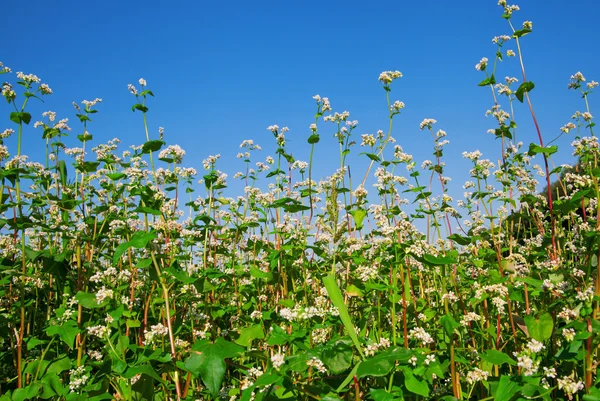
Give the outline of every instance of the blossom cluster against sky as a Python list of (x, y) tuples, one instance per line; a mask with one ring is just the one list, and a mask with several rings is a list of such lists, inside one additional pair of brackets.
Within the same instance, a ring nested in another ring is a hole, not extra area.
[[(244, 166), (236, 157), (242, 140), (252, 139), (263, 147), (261, 162), (274, 152), (275, 142), (267, 127), (274, 124), (289, 127), (286, 139), (296, 158), (307, 161), (309, 146), (306, 142), (316, 108), (313, 95), (328, 96), (334, 112), (350, 111), (350, 119), (359, 121), (354, 133), (360, 145), (360, 135), (387, 128), (386, 96), (377, 77), (384, 70), (400, 70), (404, 77), (394, 82), (391, 100), (404, 101), (405, 107), (395, 119), (393, 136), (419, 164), (432, 156), (431, 135), (418, 129), (424, 118), (437, 119), (436, 129), (447, 131), (449, 143), (445, 149), (446, 172), (459, 195), (470, 165), (461, 152), (478, 150), (495, 162), (500, 158), (500, 143), (485, 131), (496, 126), (494, 120), (484, 114), (493, 104), (490, 89), (476, 86), (485, 76), (474, 67), (483, 56), (493, 60), (496, 49), (491, 38), (510, 33), (509, 25), (500, 17), (502, 10), (494, 0), (468, 0), (454, 4), (445, 1), (369, 3), (360, 1), (240, 2), (143, 1), (62, 2), (33, 1), (24, 13), (22, 5), (10, 0), (3, 4), (5, 27), (0, 43), (0, 60), (15, 71), (38, 74), (55, 93), (31, 108), (34, 121), (39, 120), (43, 111), (52, 110), (69, 119), (73, 134), (66, 141), (68, 145), (78, 146), (75, 136), (82, 131), (71, 102), (103, 98), (89, 128), (96, 144), (119, 136), (125, 146), (145, 142), (141, 114), (130, 111), (135, 98), (126, 89), (143, 77), (156, 96), (148, 102), (151, 136), (158, 138), (158, 127), (164, 127), (165, 140), (186, 150), (184, 164), (202, 170), (201, 160), (212, 154), (221, 154), (222, 168), (231, 177)], [(537, 85), (530, 94), (546, 141), (558, 135), (573, 113), (584, 108), (580, 95), (566, 89), (570, 76), (581, 70), (588, 80), (600, 80), (599, 29), (587, 16), (600, 15), (600, 3), (591, 0), (579, 1), (572, 11), (564, 3), (522, 0), (512, 19), (517, 27), (525, 21), (533, 22), (533, 33), (521, 40), (528, 79)], [(321, 140), (316, 149), (315, 179), (334, 173), (339, 164), (333, 125), (320, 123)], [(518, 138), (526, 144), (537, 140), (526, 106), (517, 104)], [(517, 58), (506, 58), (499, 68), (498, 77), (513, 76), (522, 81)], [(43, 153), (41, 140), (28, 142), (23, 152), (34, 155)], [(367, 164), (365, 160), (351, 166), (363, 175)], [(570, 144), (572, 135), (555, 142), (564, 148)], [(40, 138), (42, 133), (30, 127), (26, 134)], [(565, 152), (556, 164), (573, 160)], [(509, 41), (503, 48), (517, 50), (514, 41)], [(600, 104), (592, 94), (590, 107)], [(6, 109), (5, 128), (11, 125)]]

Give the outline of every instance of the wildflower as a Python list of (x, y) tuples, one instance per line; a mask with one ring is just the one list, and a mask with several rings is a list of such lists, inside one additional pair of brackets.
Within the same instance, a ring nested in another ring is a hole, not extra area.
[(132, 84), (128, 84), (128, 89), (133, 95), (137, 96), (138, 94), (137, 90)]
[(570, 82), (568, 85), (568, 89), (577, 89), (581, 87), (581, 83), (587, 81), (581, 72), (577, 72), (570, 77)]
[(531, 30), (533, 25), (534, 24), (530, 21), (526, 21), (524, 22), (523, 23), (523, 29)]
[(361, 146), (371, 146), (371, 147), (375, 145), (376, 141), (375, 137), (371, 134), (363, 134), (362, 136), (361, 134), (362, 143), (361, 141)]
[(390, 111), (393, 113), (399, 113), (401, 109), (403, 109), (405, 106), (404, 102), (398, 101), (398, 100), (394, 102), (390, 108)]
[(514, 50), (510, 49), (506, 51), (506, 55), (509, 57), (515, 57), (516, 54), (515, 54)]
[(557, 379), (558, 384), (558, 388), (563, 390), (567, 395), (570, 401), (572, 400), (574, 394), (584, 389), (585, 388), (584, 383), (580, 381), (576, 381), (574, 378), (574, 372), (569, 376), (565, 376)]
[(483, 57), (478, 64), (476, 64), (475, 68), (480, 71), (485, 71), (486, 68), (489, 60), (485, 57)]
[(284, 354), (278, 353), (276, 354), (275, 354), (271, 357), (271, 361), (275, 369), (279, 370), (279, 369), (285, 362), (285, 358)]
[(0, 139), (6, 139), (9, 137), (13, 134), (14, 134), (14, 130), (9, 128), (10, 129), (5, 129), (4, 131), (0, 132)]
[(140, 78), (138, 82), (139, 82), (139, 84), (143, 87), (145, 87), (147, 84), (146, 80), (142, 78)]
[(532, 353), (537, 353), (541, 351), (546, 348), (542, 343), (534, 339), (533, 339), (528, 342), (527, 347)]
[(153, 342), (156, 337), (163, 337), (168, 334), (168, 328), (163, 325), (164, 324), (159, 323), (151, 326), (151, 330), (149, 331), (145, 331), (144, 335), (146, 342), (151, 343)]
[(216, 154), (218, 155), (212, 155), (203, 160), (203, 166), (205, 170), (208, 170), (215, 165), (216, 161), (220, 158), (220, 154)]
[(566, 341), (569, 342), (573, 341), (576, 334), (575, 330), (572, 328), (565, 328), (562, 330), (562, 334)]
[(587, 84), (587, 89), (590, 90), (596, 87), (598, 87), (599, 83), (597, 81), (593, 81), (593, 80), (588, 83)]
[(502, 36), (497, 36), (492, 39), (492, 42), (496, 44), (500, 44), (500, 45), (507, 41), (508, 41), (512, 38), (510, 36), (506, 35), (500, 35)]
[(434, 341), (430, 334), (429, 334), (422, 328), (418, 327), (410, 330), (409, 335), (410, 338), (420, 340), (423, 346), (424, 346), (428, 344), (435, 342)]
[(307, 360), (307, 364), (308, 366), (316, 368), (320, 373), (326, 373), (327, 371), (322, 361), (315, 357), (310, 358), (312, 359)]
[(474, 370), (467, 373), (467, 377), (466, 379), (469, 384), (473, 384), (480, 381), (484, 381), (488, 380), (489, 372), (476, 368)]
[(384, 85), (389, 85), (394, 80), (402, 77), (404, 75), (399, 71), (385, 71), (380, 74), (380, 75), (378, 79), (380, 82), (384, 83)]
[(33, 74), (27, 74), (27, 75), (22, 72), (17, 72), (17, 78), (22, 80), (23, 81), (28, 84), (34, 83), (38, 83), (40, 82), (40, 78)]
[(422, 130), (427, 127), (427, 128), (431, 129), (431, 126), (437, 122), (437, 120), (433, 119), (425, 118), (420, 124), (420, 129)]
[(159, 159), (167, 159), (174, 163), (178, 164), (182, 163), (184, 157), (186, 153), (179, 145), (171, 145), (159, 152)]
[(110, 332), (110, 328), (106, 326), (96, 325), (97, 326), (92, 326), (87, 328), (88, 333), (91, 335), (101, 338), (106, 338)]
[(11, 72), (11, 69), (9, 67), (5, 66), (4, 67), (1, 61), (0, 64), (0, 74), (9, 73)]
[(69, 371), (69, 377), (70, 375), (69, 384), (69, 388), (71, 392), (76, 392), (82, 387), (86, 384), (90, 376), (86, 374), (85, 366), (83, 365)]
[(568, 123), (559, 129), (564, 133), (569, 133), (571, 130), (576, 128), (575, 124), (571, 122)]
[(528, 355), (521, 355), (517, 357), (517, 366), (522, 369), (521, 374), (525, 376), (531, 376), (535, 374), (539, 368), (540, 363), (539, 361), (535, 361)]
[(41, 84), (39, 88), (40, 92), (44, 95), (50, 95), (53, 93), (52, 90), (47, 84), (43, 83), (44, 84)]
[(100, 304), (106, 299), (112, 299), (113, 295), (113, 290), (109, 289), (108, 288), (107, 290), (105, 286), (101, 286), (103, 287), (96, 293), (96, 300), (98, 304)]

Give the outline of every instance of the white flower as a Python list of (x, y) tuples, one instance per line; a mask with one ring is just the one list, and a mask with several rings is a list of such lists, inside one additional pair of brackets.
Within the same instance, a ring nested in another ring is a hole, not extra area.
[(477, 70), (484, 71), (486, 68), (489, 60), (487, 59), (489, 58), (483, 57), (478, 64), (477, 63), (475, 67)]
[(271, 358), (271, 361), (273, 365), (274, 368), (278, 370), (285, 362), (285, 355), (280, 353), (276, 353), (278, 354), (274, 354)]

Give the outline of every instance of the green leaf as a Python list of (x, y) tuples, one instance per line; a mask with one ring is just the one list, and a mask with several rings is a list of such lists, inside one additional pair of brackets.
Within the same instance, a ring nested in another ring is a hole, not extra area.
[(429, 397), (429, 386), (425, 380), (420, 380), (415, 377), (411, 371), (407, 370), (404, 371), (405, 381), (405, 385), (408, 390), (413, 393), (420, 395), (424, 397)]
[(496, 350), (490, 349), (479, 355), (482, 359), (495, 365), (501, 365), (505, 363), (515, 366), (517, 363), (505, 353)]
[(255, 267), (251, 267), (249, 271), (250, 275), (253, 277), (261, 279), (266, 279), (264, 280), (271, 281), (273, 278), (273, 274), (269, 272), (264, 272), (261, 270)]
[(454, 330), (459, 327), (460, 327), (460, 323), (459, 323), (454, 319), (452, 315), (448, 314), (447, 314), (441, 318), (440, 321), (441, 324), (444, 329), (444, 331), (448, 337), (452, 338), (454, 333)]
[(137, 231), (132, 237), (130, 241), (119, 245), (115, 250), (113, 257), (113, 263), (117, 264), (125, 251), (132, 247), (138, 248), (145, 248), (148, 242), (156, 238), (157, 234), (155, 231), (148, 232), (142, 231)]
[(345, 371), (351, 366), (353, 355), (353, 351), (351, 345), (351, 341), (342, 339), (339, 339), (335, 341), (327, 343), (322, 352), (321, 359), (331, 372), (336, 375)]
[(141, 104), (136, 104), (132, 106), (132, 111), (135, 112), (137, 110), (142, 111), (140, 112), (146, 113), (148, 110), (149, 109), (145, 106)]
[(458, 234), (453, 234), (447, 237), (449, 239), (457, 243), (457, 244), (465, 246), (470, 244), (471, 243), (471, 239), (469, 237), (465, 237)]
[(557, 152), (558, 150), (558, 146), (554, 145), (555, 146), (542, 147), (533, 143), (530, 143), (529, 149), (528, 151), (528, 155), (533, 156), (540, 153), (544, 154), (548, 156)]
[(522, 29), (514, 32), (512, 36), (514, 37), (512, 38), (519, 38), (528, 34), (532, 32), (532, 30), (530, 29)]
[[(107, 300), (100, 304), (99, 305), (94, 294), (87, 293), (82, 291), (79, 291), (75, 296), (76, 299), (80, 305), (86, 308), (90, 308), (90, 309), (103, 307)], [(55, 326), (51, 326), (49, 327), (53, 327)]]
[(64, 396), (68, 392), (68, 388), (63, 385), (60, 378), (57, 374), (47, 374), (41, 379), (42, 385), (42, 392), (40, 396), (43, 399), (49, 399), (55, 396)]
[(184, 363), (185, 368), (195, 377), (201, 377), (202, 381), (214, 398), (217, 396), (224, 378), (226, 369), (225, 358), (232, 358), (237, 356), (243, 352), (245, 349), (220, 337), (214, 343), (204, 340), (200, 340), (194, 344), (190, 357), (187, 358)]
[(496, 82), (494, 75), (492, 73), (492, 75), (488, 77), (479, 83), (478, 86), (483, 86), (494, 85)]
[(160, 150), (162, 146), (166, 144), (167, 143), (161, 140), (149, 140), (151, 141), (145, 142), (142, 146), (142, 154), (146, 154)]
[(365, 218), (367, 215), (367, 211), (363, 209), (357, 209), (349, 212), (352, 216), (355, 223), (357, 229), (360, 230), (363, 228), (363, 222)]
[(515, 93), (515, 95), (520, 102), (523, 103), (524, 94), (531, 91), (535, 87), (534, 83), (530, 81), (526, 81), (521, 84)]
[(446, 256), (438, 257), (428, 254), (424, 254), (423, 259), (428, 263), (434, 265), (442, 265), (453, 264), (457, 263), (456, 259)]
[(372, 388), (368, 391), (371, 397), (374, 401), (392, 401), (396, 399), (396, 397), (392, 394), (383, 389), (378, 389)]
[(109, 173), (105, 175), (112, 180), (116, 181), (127, 177), (127, 175), (123, 173)]
[(31, 116), (29, 113), (25, 112), (11, 112), (10, 115), (10, 120), (16, 123), (17, 124), (21, 124), (21, 122), (25, 123), (27, 126), (31, 120)]
[(310, 144), (314, 144), (318, 143), (320, 139), (319, 135), (315, 133), (316, 134), (312, 134), (308, 139), (308, 143)]
[(537, 319), (532, 316), (526, 316), (524, 319), (526, 325), (529, 333), (532, 338), (538, 341), (543, 342), (551, 338), (554, 324), (552, 316), (549, 313), (545, 312)]
[(252, 341), (256, 339), (264, 339), (263, 324), (256, 324), (249, 327), (244, 328), (240, 330), (240, 337), (234, 342), (243, 346), (248, 347), (252, 345)]
[(365, 357), (356, 333), (355, 329), (343, 299), (342, 294), (334, 274), (329, 274), (323, 278), (323, 283), (334, 306), (338, 309), (340, 318), (345, 328), (361, 356)]
[(61, 185), (66, 187), (67, 183), (67, 170), (65, 161), (61, 160), (60, 160), (58, 164), (58, 169), (60, 177)]
[(76, 168), (80, 171), (89, 173), (94, 172), (95, 172), (100, 164), (100, 162), (94, 161), (96, 162), (86, 161), (82, 163), (77, 165)]
[(389, 349), (378, 354), (361, 362), (357, 370), (356, 375), (360, 378), (367, 376), (386, 376), (396, 364), (396, 361), (405, 362), (409, 360), (414, 354), (411, 350), (398, 347)]
[[(79, 329), (75, 321), (69, 320), (60, 325), (54, 325), (50, 326), (46, 329), (46, 333), (50, 336), (58, 335), (61, 340), (70, 348), (73, 349), (76, 336), (79, 332)], [(91, 294), (85, 294), (93, 296), (93, 301), (94, 307), (98, 307), (95, 296)], [(82, 302), (78, 300), (83, 306), (88, 307)]]
[(364, 153), (359, 153), (359, 155), (363, 155), (362, 154), (366, 155), (369, 159), (373, 161), (380, 162), (381, 160), (381, 158), (375, 154), (370, 153), (366, 153), (362, 152)]
[(130, 367), (123, 373), (123, 377), (129, 379), (134, 377), (139, 374), (144, 374), (160, 382), (163, 382), (163, 379), (159, 376), (151, 365), (146, 364), (144, 365), (139, 365)]
[(498, 384), (494, 400), (497, 401), (509, 401), (520, 389), (520, 385), (514, 381), (511, 377), (507, 376), (502, 376)]

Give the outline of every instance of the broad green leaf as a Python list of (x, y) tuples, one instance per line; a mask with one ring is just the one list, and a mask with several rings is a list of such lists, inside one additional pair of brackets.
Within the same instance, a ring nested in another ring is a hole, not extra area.
[(327, 343), (321, 354), (321, 360), (333, 374), (338, 374), (347, 370), (351, 365), (353, 356), (353, 352), (350, 341), (342, 339), (339, 339), (335, 341)]
[(407, 370), (404, 371), (405, 381), (405, 385), (408, 390), (413, 393), (420, 395), (424, 397), (429, 397), (429, 387), (426, 381), (418, 379), (414, 376), (412, 372)]
[(513, 34), (513, 38), (519, 38), (528, 34), (529, 33), (533, 32), (532, 31), (531, 29), (523, 29), (519, 30), (516, 30)]
[(135, 112), (137, 110), (142, 111), (140, 112), (146, 113), (148, 110), (149, 109), (145, 106), (141, 104), (136, 104), (132, 106), (132, 111)]
[(396, 361), (407, 362), (413, 354), (413, 352), (407, 349), (396, 347), (395, 348), (386, 350), (361, 362), (357, 371), (356, 375), (360, 378), (367, 376), (386, 376), (396, 364)]
[(492, 75), (488, 77), (479, 83), (478, 86), (483, 86), (494, 85), (496, 82), (494, 75), (492, 73)]
[(378, 389), (372, 388), (368, 391), (371, 397), (374, 401), (392, 401), (396, 400), (396, 397), (392, 394), (383, 389)]
[(345, 328), (361, 356), (365, 357), (364, 354), (347, 308), (344, 302), (342, 294), (334, 274), (329, 274), (323, 278), (323, 283), (334, 306), (338, 309), (340, 318)]
[(554, 324), (552, 316), (548, 312), (541, 314), (538, 319), (532, 316), (526, 316), (524, 319), (526, 325), (529, 333), (532, 338), (538, 341), (543, 342), (551, 338), (553, 330)]
[(527, 81), (528, 82), (523, 82), (519, 87), (515, 93), (516, 98), (522, 103), (523, 102), (524, 94), (531, 91), (535, 86), (533, 82)]
[(495, 396), (494, 401), (507, 401), (511, 400), (514, 395), (519, 391), (521, 386), (510, 377), (505, 375), (501, 377), (497, 387)]
[(365, 218), (367, 215), (367, 211), (363, 209), (357, 209), (349, 212), (352, 216), (355, 223), (357, 229), (360, 230), (363, 228), (363, 222)]
[[(65, 322), (60, 325), (54, 325), (50, 326), (46, 329), (46, 333), (50, 336), (58, 335), (61, 340), (70, 348), (73, 349), (76, 336), (79, 332), (79, 329), (75, 321), (70, 320)], [(78, 300), (81, 305), (85, 307), (98, 307), (95, 296), (88, 294), (93, 296), (93, 306), (87, 306), (83, 304), (88, 302), (82, 302)]]
[(359, 155), (363, 155), (362, 154), (366, 155), (369, 159), (373, 161), (380, 162), (381, 160), (381, 158), (375, 154), (370, 153), (366, 153), (362, 152), (364, 153), (359, 153)]
[(319, 142), (320, 138), (318, 134), (312, 134), (308, 139), (308, 143), (311, 144), (315, 144)]
[(252, 341), (256, 339), (264, 339), (263, 324), (256, 324), (254, 325), (241, 329), (239, 338), (235, 340), (235, 344), (236, 343), (245, 347), (248, 347), (252, 345)]
[(537, 154), (544, 154), (547, 156), (551, 155), (557, 152), (558, 150), (558, 146), (554, 145), (555, 146), (542, 147), (533, 143), (530, 143), (528, 153), (531, 157)]
[[(106, 300), (100, 304), (98, 304), (97, 300), (95, 295), (81, 291), (79, 291), (75, 297), (79, 304), (84, 307), (92, 309), (97, 308), (103, 307), (107, 302)], [(53, 325), (49, 327), (54, 327)]]
[(201, 340), (195, 343), (190, 356), (184, 362), (186, 369), (196, 377), (201, 377), (202, 381), (214, 398), (217, 396), (224, 378), (226, 369), (225, 358), (232, 358), (241, 354), (245, 349), (233, 343), (227, 341), (220, 337), (213, 343), (205, 340)]
[(428, 254), (424, 254), (423, 259), (428, 263), (434, 265), (442, 265), (453, 264), (457, 263), (456, 259), (450, 257), (444, 256), (438, 257)]
[(157, 374), (155, 370), (152, 366), (148, 364), (140, 365), (130, 367), (123, 373), (123, 377), (131, 379), (132, 378), (139, 374), (144, 374), (160, 382), (163, 382), (163, 379)]
[(29, 113), (25, 112), (11, 112), (10, 115), (10, 120), (16, 123), (17, 124), (21, 124), (21, 122), (26, 123), (24, 124), (28, 125), (31, 119), (31, 115)]
[(452, 338), (454, 333), (454, 330), (459, 327), (460, 327), (460, 323), (457, 322), (452, 315), (448, 314), (447, 314), (441, 318), (440, 321), (441, 324), (444, 329), (444, 331), (448, 337)]
[(149, 140), (151, 141), (145, 142), (142, 146), (142, 153), (146, 154), (149, 153), (155, 152), (161, 149), (163, 145), (167, 143), (161, 140)]
[(517, 365), (517, 363), (505, 353), (495, 350), (491, 349), (479, 354), (482, 359), (495, 365), (501, 365), (505, 363), (512, 365)]

